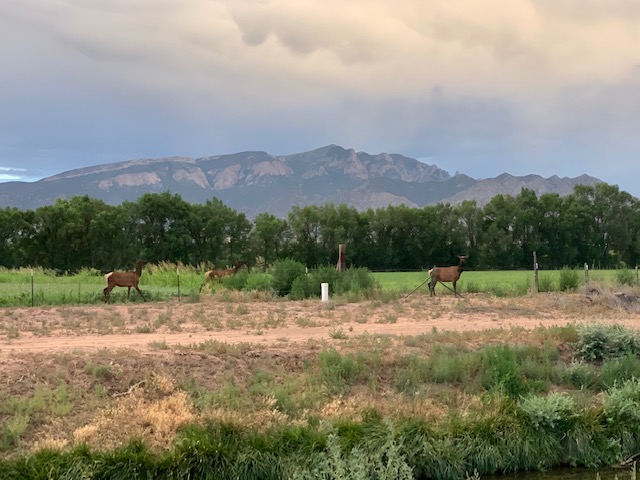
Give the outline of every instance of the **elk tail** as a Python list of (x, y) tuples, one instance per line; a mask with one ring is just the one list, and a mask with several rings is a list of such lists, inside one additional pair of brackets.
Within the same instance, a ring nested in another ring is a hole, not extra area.
[(106, 274), (105, 273), (104, 277), (107, 282), (109, 278), (114, 272), (110, 272)]

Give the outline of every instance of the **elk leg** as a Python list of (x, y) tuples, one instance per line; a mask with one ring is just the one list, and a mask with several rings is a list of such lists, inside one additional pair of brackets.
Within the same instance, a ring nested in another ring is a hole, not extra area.
[(109, 301), (109, 294), (111, 289), (109, 287), (105, 287), (107, 288), (103, 289), (104, 303), (108, 303)]
[(135, 286), (135, 288), (138, 292), (142, 298), (144, 302), (145, 301), (146, 303), (146, 299), (142, 293), (138, 286)]
[(128, 286), (127, 300), (128, 302), (130, 298), (130, 294), (131, 286)]

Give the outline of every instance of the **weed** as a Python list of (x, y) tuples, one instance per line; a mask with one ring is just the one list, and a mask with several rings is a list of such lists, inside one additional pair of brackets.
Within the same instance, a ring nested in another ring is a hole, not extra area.
[(330, 337), (334, 339), (342, 339), (342, 340), (347, 338), (347, 335), (342, 328), (338, 327), (339, 328), (332, 328), (329, 332)]
[(166, 340), (163, 339), (162, 341), (155, 341), (149, 342), (149, 348), (159, 350), (169, 350), (171, 347), (167, 344)]

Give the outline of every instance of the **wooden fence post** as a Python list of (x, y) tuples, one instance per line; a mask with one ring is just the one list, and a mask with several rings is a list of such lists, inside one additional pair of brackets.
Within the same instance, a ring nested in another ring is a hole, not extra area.
[(338, 261), (336, 266), (336, 270), (341, 272), (346, 270), (346, 245), (344, 244), (339, 244), (339, 256)]

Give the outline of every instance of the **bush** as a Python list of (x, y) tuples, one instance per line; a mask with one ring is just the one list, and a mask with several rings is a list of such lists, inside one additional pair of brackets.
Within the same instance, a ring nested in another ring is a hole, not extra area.
[(622, 286), (634, 286), (636, 283), (636, 279), (633, 271), (629, 269), (618, 269), (615, 273), (615, 279), (617, 283)]
[(246, 269), (242, 269), (233, 275), (226, 276), (221, 279), (223, 285), (227, 288), (233, 290), (244, 290), (249, 277), (249, 273)]
[(563, 267), (559, 273), (559, 289), (562, 291), (576, 290), (580, 284), (580, 277), (577, 271), (568, 267)]
[(290, 298), (296, 300), (308, 298), (319, 298), (321, 295), (321, 283), (329, 283), (329, 295), (342, 295), (348, 293), (356, 295), (366, 295), (371, 294), (378, 285), (377, 282), (368, 269), (364, 268), (355, 268), (342, 272), (337, 271), (334, 266), (322, 266), (310, 271), (308, 275), (304, 275), (297, 278), (293, 281), (290, 294)]
[(301, 263), (291, 259), (284, 259), (275, 262), (272, 268), (272, 284), (274, 289), (279, 295), (284, 296), (288, 295), (291, 292), (294, 281), (299, 277), (306, 275), (306, 267)]
[(630, 355), (625, 357), (607, 361), (602, 366), (600, 376), (600, 385), (604, 388), (609, 388), (615, 385), (633, 378), (640, 378), (640, 358)]
[(525, 415), (534, 428), (558, 429), (567, 430), (571, 425), (576, 415), (575, 410), (575, 403), (573, 399), (566, 394), (552, 393), (546, 396), (530, 395), (520, 400), (519, 405), (520, 409)]
[(605, 416), (610, 425), (615, 428), (620, 428), (637, 434), (640, 429), (640, 379), (636, 378), (632, 378), (609, 389), (603, 400), (603, 408)]
[(538, 281), (538, 291), (542, 293), (545, 292), (550, 292), (555, 291), (555, 284), (552, 277), (549, 275), (543, 275), (539, 274)]
[(481, 351), (481, 383), (484, 388), (488, 390), (498, 390), (511, 397), (516, 397), (527, 392), (528, 388), (525, 383), (524, 376), (518, 363), (516, 357), (516, 352), (506, 344), (501, 346), (489, 347)]
[(615, 324), (611, 325), (595, 324), (591, 325), (585, 325), (578, 329), (578, 341), (576, 345), (576, 354), (585, 361), (600, 361), (619, 358), (631, 355), (637, 355), (640, 351), (640, 341), (637, 332), (620, 325)]
[(271, 275), (264, 273), (249, 273), (244, 289), (248, 291), (271, 291), (273, 288), (272, 283), (272, 279)]
[(312, 469), (299, 470), (295, 472), (292, 478), (298, 480), (332, 479), (339, 480), (365, 480), (369, 479), (386, 480), (411, 480), (415, 478), (412, 469), (407, 463), (399, 445), (394, 438), (393, 428), (388, 423), (388, 430), (384, 443), (377, 448), (367, 449), (362, 446), (355, 447), (347, 453), (343, 453), (340, 444), (340, 438), (334, 433), (330, 433), (327, 438), (325, 451), (315, 456), (309, 463), (313, 464)]

